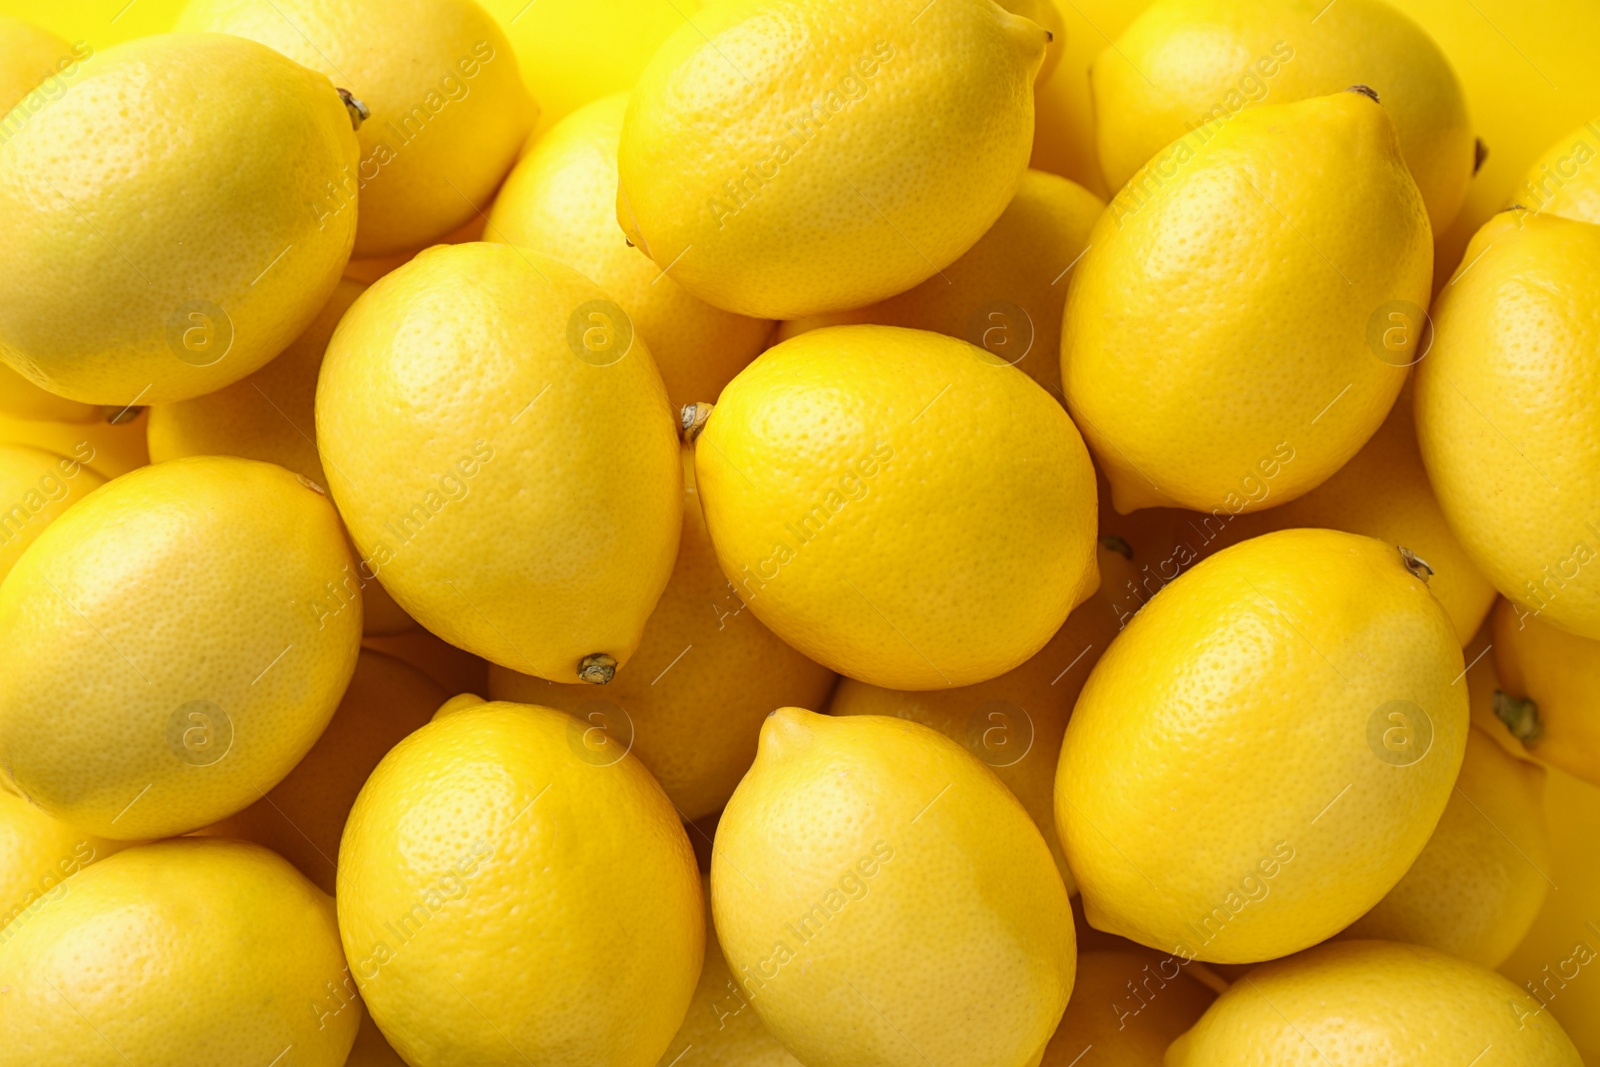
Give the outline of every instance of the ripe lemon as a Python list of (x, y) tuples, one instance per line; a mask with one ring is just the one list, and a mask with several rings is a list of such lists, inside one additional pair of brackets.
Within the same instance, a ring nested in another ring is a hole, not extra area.
[(1168, 1044), (1196, 1022), (1216, 996), (1212, 991), (1184, 970), (1191, 962), (1135, 948), (1080, 951), (1073, 995), (1039, 1067), (1149, 1067), (1159, 1063)]
[(720, 811), (753, 761), (762, 722), (775, 708), (798, 703), (824, 705), (836, 676), (777, 639), (740, 601), (717, 564), (693, 481), (692, 454), (685, 450), (686, 499), (679, 555), (667, 587), (647, 623), (641, 643), (631, 662), (601, 694), (584, 685), (558, 684), (493, 666), (490, 671), (490, 698), (555, 707), (577, 716), (592, 732), (584, 734), (591, 743), (628, 746), (651, 771), (683, 819), (692, 820)]
[(1511, 202), (1537, 212), (1546, 212), (1562, 217), (1590, 223), (1600, 222), (1600, 119), (1593, 119), (1555, 141), (1533, 164), (1511, 195)]
[(416, 669), (383, 654), (363, 649), (342, 700), (318, 741), (286, 777), (252, 805), (207, 829), (213, 835), (248, 839), (273, 849), (329, 894), (334, 891), (339, 843), (347, 816), (364, 782), (386, 753), (407, 735), (424, 725), (448, 696), (443, 689)]
[(1462, 757), (1469, 716), (1461, 650), (1448, 617), (1392, 545), (1329, 529), (1269, 533), (1205, 559), (1144, 605), (1092, 671), (1068, 724), (1056, 781), (1056, 822), (1092, 926), (1186, 958), (1237, 964), (1275, 958), (1320, 942), (1366, 912), (1395, 885), (1425, 845), (1447, 803)]
[[(79, 870), (124, 848), (127, 844), (83, 832), (44, 813), (23, 799), (5, 791), (0, 791), (0, 930), (41, 899), (55, 899), (66, 893), (61, 883)], [(4, 943), (5, 934), (0, 934), (0, 944)]]
[(791, 646), (838, 672), (887, 689), (929, 689), (973, 684), (1003, 674), (1036, 653), (1096, 585), (1094, 474), (1078, 433), (1059, 405), (1025, 375), (980, 348), (938, 334), (892, 327), (845, 326), (811, 331), (768, 350), (729, 384), (699, 436), (694, 463), (708, 527), (724, 572), (756, 616)]
[(713, 306), (690, 294), (638, 249), (630, 246), (616, 219), (617, 149), (628, 96), (623, 92), (583, 106), (538, 140), (512, 171), (489, 213), (485, 239), (537, 249), (570, 264), (620, 303), (659, 366), (669, 396), (679, 405), (716, 399), (725, 383), (762, 350), (772, 329), (771, 321), (738, 315)]
[(314, 215), (323, 222), (360, 207), (353, 256), (384, 256), (430, 244), (480, 214), (511, 167), (538, 113), (521, 80), (517, 59), (500, 25), (473, 0), (348, 0), (334, 5), (316, 0), (192, 0), (178, 20), (178, 29), (233, 34), (261, 42), (351, 91), (370, 112), (357, 131), (360, 160), (335, 177), (333, 186), (311, 201)]
[(317, 437), (335, 500), (363, 557), (363, 574), (377, 578), (410, 616), (446, 640), (495, 663), (558, 681), (604, 680), (631, 655), (672, 568), (681, 525), (682, 485), (675, 421), (650, 354), (605, 294), (569, 267), (541, 254), (505, 246), (475, 243), (432, 248), (373, 285), (346, 314), (327, 349), (316, 396)]
[(1600, 299), (1600, 227), (1548, 215), (1511, 210), (1490, 221), (1469, 246), (1468, 262), (1444, 291), (1434, 315), (1436, 339), (1416, 378), (1416, 422), (1421, 453), (1444, 513), (1469, 554), (1502, 594), (1554, 626), (1588, 638), (1600, 638), (1600, 535), (1594, 503), (1600, 492), (1600, 471), (1590, 459), (1600, 445), (1600, 333), (1587, 309)]
[(1111, 482), (1118, 511), (1165, 504), (1235, 515), (1290, 500), (1321, 483), (1355, 454), (1382, 422), (1402, 385), (1417, 342), (1415, 328), (1392, 350), (1380, 344), (1390, 313), (1419, 328), (1428, 299), (1432, 251), (1425, 212), (1383, 107), (1359, 91), (1243, 111), (1225, 125), (1179, 140), (1163, 151), (1120, 192), (1097, 224), (1069, 292), (1062, 337), (1063, 380), (1070, 409)]
[(1502, 600), (1493, 612), (1493, 657), (1502, 683), (1493, 696), (1493, 710), (1524, 751), (1541, 762), (1558, 768), (1594, 784), (1600, 784), (1600, 642), (1561, 631), (1535, 614)]
[(640, 77), (624, 120), (619, 151), (618, 219), (634, 243), (689, 291), (714, 305), (757, 318), (792, 318), (867, 305), (907, 289), (952, 263), (981, 237), (1010, 201), (1026, 165), (1033, 125), (1032, 86), (1047, 44), (1047, 30), (992, 3), (963, 0), (917, 10), (892, 0), (721, 0), (669, 37)]
[(1542, 808), (1545, 772), (1536, 765), (1509, 754), (1480, 729), (1470, 729), (1459, 779), (1433, 834), (1407, 873), (1381, 901), (1343, 932), (1340, 937), (1402, 941), (1425, 945), (1492, 968), (1503, 962), (1521, 940), (1538, 913), (1549, 885), (1550, 846)]
[(1462, 205), (1476, 165), (1473, 131), (1460, 82), (1444, 52), (1422, 28), (1383, 0), (1355, 0), (1328, 8), (1322, 0), (1161, 0), (1149, 6), (1094, 62), (1091, 73), (1100, 162), (1110, 187), (1119, 188), (1171, 141), (1224, 127), (1243, 110), (1265, 103), (1290, 103), (1364, 84), (1376, 90), (1393, 122), (1403, 158), (1420, 191), (1434, 232), (1446, 230)]
[(1066, 29), (1047, 51), (1046, 66), (1052, 61), (1049, 52), (1055, 52), (1055, 70), (1039, 79), (1035, 91), (1035, 129), (1030, 167), (1064, 176), (1104, 199), (1117, 190), (1108, 189), (1099, 165), (1089, 71), (1096, 58), (1148, 4), (1148, 0), (1073, 0), (1058, 7)]
[(859, 323), (912, 327), (963, 338), (1027, 372), (1054, 396), (1061, 397), (1060, 360), (1060, 328), (1071, 270), (1085, 251), (1089, 235), (1106, 203), (1073, 182), (1042, 171), (1028, 170), (1004, 213), (975, 245), (943, 271), (910, 290), (863, 308), (780, 323), (779, 340), (822, 326)]
[(340, 848), (337, 903), (344, 945), (365, 1004), (394, 1048), (414, 1067), (464, 1067), (491, 1062), (584, 1062), (653, 1067), (690, 1004), (702, 958), (704, 932), (699, 875), (681, 823), (647, 770), (633, 757), (597, 759), (583, 746), (581, 723), (554, 709), (488, 702), (443, 714), (392, 749), (365, 784), (349, 816)]
[(803, 1062), (894, 1067), (946, 1063), (983, 1067), (1017, 1067), (1038, 1062), (1072, 991), (1076, 950), (1069, 899), (1042, 837), (1019, 803), (992, 773), (958, 744), (920, 724), (879, 716), (836, 718), (785, 707), (764, 725), (757, 760), (724, 811), (713, 845), (711, 884), (717, 934), (742, 994), (777, 1037)]
[(335, 708), (354, 667), (361, 630), (361, 604), (329, 605), (326, 588), (352, 562), (336, 515), (327, 497), (281, 467), (230, 457), (197, 457), (151, 466), (117, 479), (61, 515), (26, 551), (0, 587), (0, 631), (6, 635), (8, 654), (0, 665), (0, 760), (19, 792), (53, 815), (102, 836), (133, 840), (185, 833), (241, 809), (282, 778), (315, 742)]
[(106, 478), (113, 478), (147, 464), (149, 459), (146, 443), (146, 418), (142, 413), (131, 410), (117, 409), (111, 413), (122, 417), (114, 423), (102, 418), (87, 424), (16, 418), (0, 412), (0, 442), (30, 447), (80, 460)]
[(111, 405), (166, 402), (213, 392), (261, 367), (303, 331), (330, 294), (349, 255), (355, 227), (354, 209), (321, 218), (307, 208), (326, 195), (325, 186), (357, 163), (350, 115), (331, 81), (258, 44), (222, 34), (168, 34), (116, 45), (85, 63), (68, 90), (0, 144), (0, 273), (14, 280), (0, 300), (0, 357), (34, 383), (74, 400)]
[(1517, 1017), (1536, 1002), (1490, 970), (1429, 948), (1378, 941), (1355, 941), (1324, 945), (1297, 956), (1257, 967), (1218, 998), (1196, 1025), (1169, 1048), (1164, 1062), (1170, 1067), (1206, 1067), (1266, 1062), (1283, 1067), (1323, 1067), (1331, 1063), (1381, 1063), (1395, 1067), (1436, 1067), (1441, 1064), (1468, 1063), (1492, 1049), (1493, 1062), (1511, 1067), (1581, 1067), (1582, 1061), (1568, 1036), (1549, 1017)]
[(28, 546), (71, 505), (105, 483), (105, 479), (77, 458), (62, 456), (26, 446), (0, 444), (0, 582), (4, 579)]

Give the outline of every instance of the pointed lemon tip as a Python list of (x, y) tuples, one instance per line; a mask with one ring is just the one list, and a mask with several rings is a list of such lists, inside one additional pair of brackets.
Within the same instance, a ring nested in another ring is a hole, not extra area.
[(462, 693), (450, 698), (437, 709), (433, 716), (433, 720), (436, 721), (454, 712), (486, 703), (485, 699), (472, 693)]
[(805, 709), (794, 707), (782, 707), (769, 714), (762, 728), (760, 739), (760, 755), (770, 758), (780, 758), (812, 742), (816, 727), (825, 716)]

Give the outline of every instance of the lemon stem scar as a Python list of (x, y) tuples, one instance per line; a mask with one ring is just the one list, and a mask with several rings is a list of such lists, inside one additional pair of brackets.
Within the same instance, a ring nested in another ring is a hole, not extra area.
[(1474, 142), (1474, 160), (1473, 175), (1476, 176), (1481, 169), (1489, 154), (1489, 149), (1485, 142), (1480, 137), (1475, 137)]
[(702, 402), (688, 404), (683, 407), (680, 416), (681, 433), (684, 443), (693, 443), (702, 431), (713, 410), (714, 405)]
[(1371, 99), (1372, 101), (1381, 105), (1381, 101), (1378, 92), (1367, 85), (1361, 84), (1356, 84), (1347, 88), (1345, 91), (1359, 93)]
[(1114, 552), (1131, 561), (1133, 557), (1131, 545), (1125, 538), (1112, 534), (1108, 534), (1099, 537), (1099, 544), (1108, 550)]
[(595, 653), (586, 656), (580, 661), (578, 673), (580, 679), (591, 684), (602, 685), (609, 683), (615, 677), (617, 662), (612, 656), (602, 653)]
[(337, 90), (349, 115), (353, 129), (359, 130), (364, 121), (370, 117), (370, 110), (361, 100), (353, 95), (349, 90), (338, 88)]
[(1431, 565), (1404, 546), (1397, 546), (1400, 555), (1404, 565), (1409, 572), (1426, 585), (1435, 572)]
[(1492, 706), (1495, 716), (1504, 723), (1513, 736), (1526, 745), (1532, 746), (1542, 738), (1542, 728), (1537, 704), (1533, 700), (1514, 697), (1496, 688), (1492, 700)]

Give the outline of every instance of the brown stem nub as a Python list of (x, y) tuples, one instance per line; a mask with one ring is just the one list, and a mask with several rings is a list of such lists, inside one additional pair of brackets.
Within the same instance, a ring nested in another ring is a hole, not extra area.
[(1404, 565), (1411, 574), (1426, 585), (1435, 572), (1431, 566), (1409, 549), (1403, 546), (1397, 546)]
[(1128, 560), (1132, 561), (1133, 555), (1131, 546), (1125, 538), (1112, 534), (1106, 534), (1099, 537), (1099, 544), (1103, 547), (1120, 555)]
[(595, 653), (584, 657), (580, 662), (578, 673), (580, 679), (591, 684), (602, 685), (609, 683), (615, 677), (617, 662), (612, 656), (602, 653)]
[(370, 118), (370, 110), (361, 100), (353, 95), (350, 91), (343, 88), (337, 88), (338, 92), (350, 117), (353, 129), (359, 130), (364, 121)]
[(1377, 91), (1366, 85), (1362, 84), (1356, 84), (1347, 88), (1345, 91), (1350, 92), (1355, 92), (1370, 98), (1373, 102), (1381, 104), (1381, 100)]
[(1481, 169), (1489, 154), (1489, 148), (1481, 138), (1475, 138), (1474, 143), (1474, 160), (1473, 175), (1475, 176)]
[(1537, 705), (1533, 700), (1516, 698), (1496, 688), (1492, 698), (1492, 708), (1496, 717), (1503, 722), (1513, 736), (1526, 745), (1532, 746), (1542, 738), (1542, 726)]
[(103, 418), (106, 423), (113, 425), (119, 425), (134, 420), (145, 411), (145, 406), (103, 406)]
[(713, 410), (713, 404), (698, 402), (684, 406), (681, 411), (680, 420), (681, 435), (684, 443), (693, 443), (702, 431)]

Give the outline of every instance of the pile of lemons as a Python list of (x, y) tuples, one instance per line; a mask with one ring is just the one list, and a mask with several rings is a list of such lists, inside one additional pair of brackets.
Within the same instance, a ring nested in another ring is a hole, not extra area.
[(1600, 1064), (1600, 77), (1600, 10), (1581, 0), (1003, 0), (190, 0), (5, 2), (0, 42), (0, 1067), (1096, 1067), (1577, 1067)]

